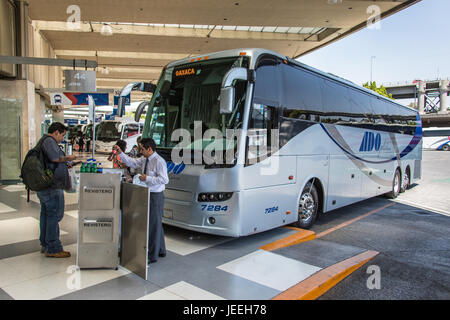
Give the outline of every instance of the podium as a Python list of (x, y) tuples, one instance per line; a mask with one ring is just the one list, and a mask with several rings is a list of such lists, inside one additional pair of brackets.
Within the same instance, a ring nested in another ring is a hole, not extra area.
[(77, 255), (77, 264), (80, 269), (87, 268), (108, 268), (117, 269), (119, 262), (119, 246), (121, 175), (117, 174), (80, 173), (80, 186), (78, 228)]

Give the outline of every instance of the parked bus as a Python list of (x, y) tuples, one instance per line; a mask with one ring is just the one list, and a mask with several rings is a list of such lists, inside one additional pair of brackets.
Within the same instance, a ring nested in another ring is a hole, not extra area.
[[(421, 119), (418, 112), (341, 78), (315, 69), (272, 51), (261, 49), (241, 49), (208, 54), (170, 63), (164, 68), (148, 108), (143, 135), (154, 139), (157, 144), (157, 151), (168, 163), (169, 181), (165, 191), (164, 223), (191, 230), (219, 235), (239, 237), (289, 224), (308, 229), (320, 214), (372, 197), (386, 194), (393, 199), (421, 177), (422, 141)], [(206, 135), (195, 138), (196, 121), (202, 121), (201, 133), (213, 128), (223, 135), (224, 147), (215, 153), (231, 153), (233, 161), (225, 163), (212, 163), (203, 156), (200, 162), (197, 154), (205, 155), (209, 145), (218, 142)], [(189, 146), (193, 162), (177, 162), (173, 156), (179, 152), (180, 141), (171, 136), (180, 128), (189, 132), (195, 139)], [(229, 138), (229, 131), (238, 133), (238, 137)]]
[(450, 128), (441, 128), (436, 127), (432, 128), (423, 128), (423, 149), (435, 150), (450, 151)]
[(137, 138), (142, 135), (142, 132), (144, 124), (125, 120), (105, 120), (100, 123), (96, 129), (96, 133), (95, 152), (108, 153), (112, 151), (112, 148), (115, 144), (117, 140), (121, 139), (127, 142), (127, 148), (124, 152), (130, 152), (134, 145), (137, 145)]

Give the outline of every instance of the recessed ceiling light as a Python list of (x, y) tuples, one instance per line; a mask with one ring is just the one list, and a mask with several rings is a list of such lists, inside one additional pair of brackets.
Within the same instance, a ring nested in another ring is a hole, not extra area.
[(113, 32), (111, 26), (107, 24), (103, 24), (103, 25), (101, 29), (101, 34), (105, 36), (112, 36), (113, 34)]

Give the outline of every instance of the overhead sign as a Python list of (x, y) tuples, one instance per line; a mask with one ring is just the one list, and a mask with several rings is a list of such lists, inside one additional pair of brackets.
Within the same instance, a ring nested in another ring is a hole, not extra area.
[(68, 106), (72, 105), (77, 106), (84, 105), (88, 105), (88, 96), (90, 95), (94, 100), (96, 106), (105, 106), (109, 105), (109, 93), (74, 93), (64, 92), (62, 93), (51, 93), (50, 95), (51, 105), (59, 105)]
[(78, 119), (64, 119), (64, 123), (68, 124), (70, 126), (77, 125), (78, 123)]
[(64, 70), (65, 82), (67, 91), (74, 91), (95, 92), (96, 90), (96, 71), (80, 70)]

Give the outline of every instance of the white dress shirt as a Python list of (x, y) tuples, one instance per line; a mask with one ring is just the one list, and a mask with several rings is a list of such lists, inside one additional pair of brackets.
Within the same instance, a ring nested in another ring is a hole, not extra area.
[(169, 181), (167, 170), (167, 165), (165, 160), (155, 152), (148, 158), (148, 162), (147, 169), (145, 173), (144, 170), (147, 159), (143, 156), (137, 159), (129, 157), (129, 156), (122, 152), (120, 156), (121, 161), (126, 165), (133, 168), (141, 168), (143, 173), (147, 175), (145, 183), (149, 188), (151, 192), (161, 192), (165, 190), (165, 186)]

